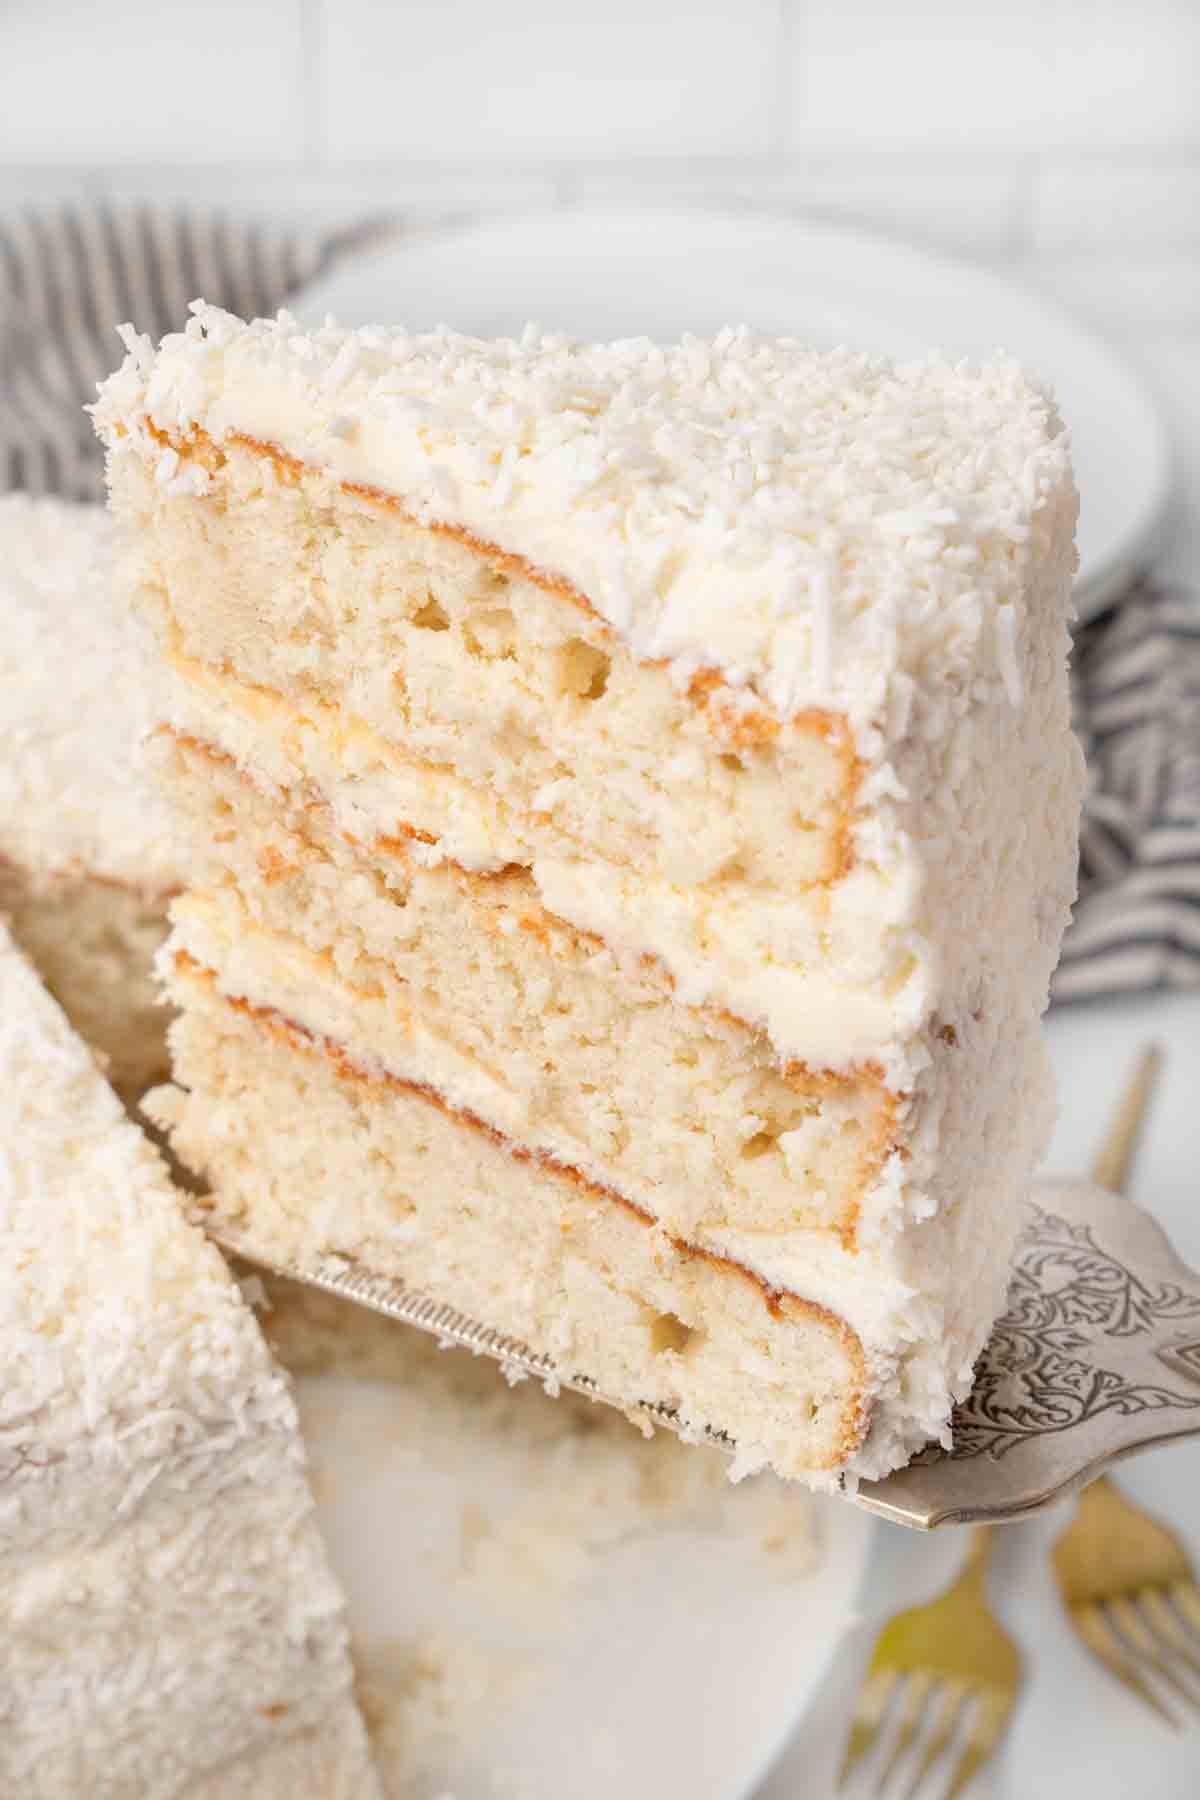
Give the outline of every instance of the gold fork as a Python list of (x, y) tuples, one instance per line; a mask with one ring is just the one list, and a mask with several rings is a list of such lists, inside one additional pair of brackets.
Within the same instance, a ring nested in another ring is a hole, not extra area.
[[(1175, 1534), (1125, 1498), (1106, 1476), (1083, 1492), (1073, 1520), (1054, 1545), (1052, 1560), (1060, 1595), (1071, 1624), (1084, 1645), (1105, 1667), (1173, 1728), (1179, 1723), (1146, 1675), (1152, 1674), (1188, 1706), (1200, 1712), (1200, 1592), (1190, 1560)], [(1138, 1129), (1161, 1063), (1158, 1051), (1145, 1052), (1134, 1082), (1097, 1163), (1096, 1178), (1100, 1184), (1120, 1192), (1128, 1173)]]
[(1200, 1712), (1200, 1593), (1189, 1558), (1172, 1532), (1126, 1499), (1107, 1478), (1101, 1478), (1082, 1494), (1074, 1520), (1057, 1541), (1051, 1554), (1059, 1591), (1072, 1626), (1088, 1650), (1171, 1727), (1179, 1722), (1146, 1676), (1153, 1675), (1189, 1707)]
[[(944, 1800), (957, 1800), (998, 1745), (1010, 1721), (1022, 1683), (1022, 1661), (1018, 1647), (988, 1609), (986, 1577), (995, 1527), (976, 1527), (966, 1565), (949, 1590), (929, 1604), (897, 1613), (881, 1630), (857, 1698), (837, 1785), (840, 1790), (878, 1740), (894, 1701), (900, 1701), (896, 1737), (875, 1787), (880, 1796), (933, 1709), (934, 1717), (906, 1798), (912, 1800), (967, 1718), (965, 1741)], [(1094, 1169), (1094, 1180), (1119, 1192), (1126, 1178), (1159, 1063), (1159, 1052), (1150, 1049), (1139, 1060)]]
[(966, 1742), (946, 1792), (946, 1800), (959, 1796), (1001, 1740), (1023, 1680), (1020, 1652), (988, 1608), (985, 1583), (995, 1527), (986, 1526), (973, 1529), (971, 1549), (962, 1573), (942, 1596), (923, 1606), (898, 1613), (881, 1630), (856, 1705), (838, 1781), (839, 1790), (876, 1741), (893, 1698), (902, 1698), (897, 1736), (875, 1788), (881, 1795), (900, 1761), (916, 1737), (932, 1702), (935, 1706), (934, 1719), (907, 1796), (911, 1800), (950, 1743), (970, 1703), (975, 1702)]

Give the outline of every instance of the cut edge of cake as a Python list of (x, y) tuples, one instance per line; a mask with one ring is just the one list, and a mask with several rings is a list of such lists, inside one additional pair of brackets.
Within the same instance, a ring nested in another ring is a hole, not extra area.
[(165, 1044), (166, 1013), (152, 974), (153, 957), (167, 930), (167, 904), (184, 880), (167, 807), (139, 766), (138, 741), (156, 720), (154, 662), (142, 628), (117, 597), (118, 532), (104, 508), (14, 493), (0, 497), (0, 913), (78, 1030), (104, 1056), (108, 1077), (130, 1105), (169, 1073)]

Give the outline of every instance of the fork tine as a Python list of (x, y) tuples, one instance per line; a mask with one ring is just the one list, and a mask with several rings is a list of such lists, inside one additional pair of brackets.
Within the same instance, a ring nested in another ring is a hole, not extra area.
[(1196, 1711), (1200, 1711), (1200, 1698), (1172, 1665), (1170, 1654), (1164, 1654), (1164, 1647), (1150, 1628), (1137, 1606), (1127, 1597), (1118, 1597), (1110, 1602), (1107, 1609), (1116, 1625), (1118, 1633), (1156, 1672), (1186, 1704)]
[(1167, 1597), (1171, 1589), (1149, 1588), (1140, 1597), (1141, 1606), (1160, 1642), (1169, 1646), (1172, 1653), (1200, 1676), (1200, 1649), (1193, 1633), (1189, 1632)]
[(1196, 1632), (1200, 1632), (1200, 1590), (1194, 1581), (1185, 1581), (1174, 1584), (1169, 1590), (1171, 1599)]
[(1179, 1728), (1177, 1720), (1137, 1672), (1124, 1652), (1124, 1647), (1099, 1607), (1093, 1604), (1072, 1608), (1071, 1618), (1084, 1643), (1114, 1675), (1173, 1729)]
[(843, 1757), (836, 1784), (837, 1791), (841, 1791), (854, 1769), (873, 1746), (878, 1737), (882, 1721), (899, 1679), (896, 1670), (881, 1669), (870, 1674), (859, 1691)]
[(922, 1757), (904, 1800), (915, 1800), (924, 1778), (949, 1744), (970, 1691), (967, 1683), (959, 1681), (948, 1682), (943, 1692), (941, 1705), (926, 1743)]
[(945, 1800), (955, 1800), (964, 1792), (978, 1770), (990, 1757), (1004, 1732), (1013, 1708), (1014, 1696), (995, 1688), (985, 1688), (981, 1693), (967, 1741), (945, 1796)]
[(899, 1762), (913, 1740), (922, 1718), (929, 1698), (935, 1684), (933, 1672), (928, 1669), (916, 1669), (912, 1674), (906, 1688), (897, 1736), (876, 1786), (876, 1794), (881, 1797)]

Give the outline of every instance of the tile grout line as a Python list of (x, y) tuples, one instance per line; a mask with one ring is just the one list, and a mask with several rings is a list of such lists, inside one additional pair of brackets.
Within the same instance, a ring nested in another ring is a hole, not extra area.
[(324, 0), (295, 0), (298, 10), (299, 38), (299, 91), (301, 160), (307, 168), (322, 168), (328, 165), (327, 144), (327, 122), (325, 114), (321, 51), (324, 34)]
[(783, 155), (795, 97), (794, 67), (796, 50), (796, 10), (800, 0), (777, 0), (774, 39), (775, 63), (768, 106), (768, 124), (766, 152), (770, 159), (777, 162)]

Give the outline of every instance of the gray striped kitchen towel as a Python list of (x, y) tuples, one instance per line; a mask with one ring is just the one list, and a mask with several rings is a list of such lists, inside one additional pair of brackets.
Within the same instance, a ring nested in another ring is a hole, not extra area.
[[(155, 338), (182, 325), (190, 300), (200, 295), (245, 317), (274, 313), (294, 290), (379, 232), (378, 221), (346, 232), (304, 232), (186, 209), (92, 207), (0, 215), (0, 485), (88, 500), (103, 497), (100, 451), (82, 409), (120, 356), (113, 327), (126, 320)], [(1077, 632), (1074, 677), (1076, 721), (1088, 753), (1089, 785), (1081, 852), (1080, 898), (1054, 989), (1058, 1001), (1159, 986), (1200, 986), (1200, 594), (1156, 585), (1149, 577)]]
[(296, 229), (234, 219), (217, 212), (145, 206), (94, 205), (0, 213), (0, 489), (17, 488), (83, 500), (103, 499), (103, 458), (83, 406), (95, 397), (96, 383), (121, 360), (114, 327), (127, 320), (155, 339), (183, 325), (189, 303), (199, 295), (244, 317), (268, 315), (340, 257), (379, 233), (377, 221), (334, 232)]
[(1200, 986), (1200, 591), (1146, 579), (1137, 582), (1108, 610), (1077, 629), (1072, 667), (1076, 723), (1088, 760), (1088, 785), (1081, 842), (1080, 895), (1053, 988), (1060, 1001), (1160, 986)]

